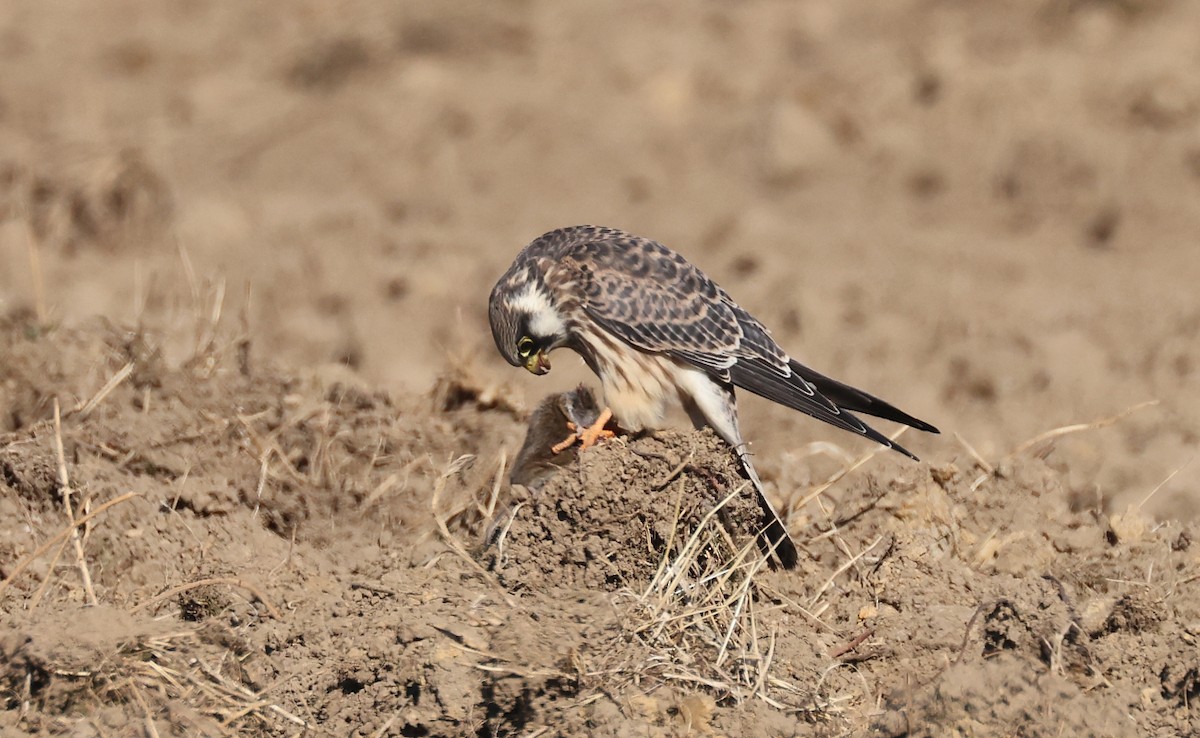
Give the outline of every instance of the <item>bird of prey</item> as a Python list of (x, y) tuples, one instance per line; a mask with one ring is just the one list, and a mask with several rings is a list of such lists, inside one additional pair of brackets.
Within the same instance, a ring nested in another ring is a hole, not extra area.
[(784, 525), (767, 500), (749, 458), (737, 419), (736, 386), (916, 458), (851, 413), (857, 412), (884, 418), (936, 434), (937, 429), (880, 399), (814, 371), (791, 358), (758, 320), (737, 304), (727, 292), (685, 258), (660, 243), (615, 229), (585, 225), (552, 230), (526, 245), (494, 287), (489, 298), (489, 321), (499, 353), (511, 364), (541, 375), (550, 371), (549, 353), (562, 346), (576, 351), (600, 380), (606, 405), (592, 426), (579, 432), (584, 448), (596, 441), (612, 417), (629, 432), (661, 428), (668, 402), (678, 400), (697, 427), (709, 426), (735, 450), (747, 474), (756, 487), (765, 518), (760, 539), (787, 569), (795, 565), (798, 555)]

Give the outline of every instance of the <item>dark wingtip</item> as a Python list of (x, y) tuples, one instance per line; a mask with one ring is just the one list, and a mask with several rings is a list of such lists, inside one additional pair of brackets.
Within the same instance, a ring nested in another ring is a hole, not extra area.
[(934, 434), (940, 434), (941, 432), (937, 427), (923, 421), (917, 420), (914, 418), (915, 423), (910, 423), (911, 427), (926, 432)]
[(821, 393), (839, 408), (900, 423), (922, 431), (937, 434), (941, 433), (938, 428), (903, 411), (889, 403), (864, 391), (819, 373), (791, 358), (789, 365), (792, 371), (811, 384)]
[(886, 445), (893, 450), (909, 458), (914, 461), (920, 461), (919, 457), (912, 453), (902, 446), (894, 442), (890, 442), (884, 445)]

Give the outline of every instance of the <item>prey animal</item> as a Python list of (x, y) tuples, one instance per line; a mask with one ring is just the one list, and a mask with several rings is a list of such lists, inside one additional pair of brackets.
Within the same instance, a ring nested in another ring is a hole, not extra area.
[(794, 567), (799, 556), (785, 526), (766, 498), (739, 428), (735, 391), (739, 387), (910, 456), (916, 457), (856, 417), (856, 412), (888, 419), (936, 434), (937, 429), (876, 397), (814, 371), (789, 356), (756, 318), (739, 306), (727, 292), (685, 258), (660, 243), (615, 229), (584, 225), (550, 231), (528, 244), (493, 288), (489, 301), (490, 326), (499, 352), (510, 364), (540, 375), (550, 371), (549, 353), (560, 347), (577, 352), (601, 381), (606, 407), (591, 426), (577, 431), (584, 448), (606, 433), (605, 426), (614, 416), (620, 427), (633, 432), (660, 428), (669, 402), (679, 401), (696, 427), (709, 426), (737, 452), (745, 473), (755, 486), (765, 516), (760, 541), (786, 569)]
[[(526, 438), (514, 460), (510, 474), (510, 481), (535, 492), (561, 469), (573, 463), (582, 449), (574, 443), (580, 433), (593, 427), (601, 412), (595, 397), (586, 386), (580, 385), (576, 389), (547, 396), (533, 411), (528, 421)], [(564, 442), (564, 438), (570, 438), (570, 443)]]

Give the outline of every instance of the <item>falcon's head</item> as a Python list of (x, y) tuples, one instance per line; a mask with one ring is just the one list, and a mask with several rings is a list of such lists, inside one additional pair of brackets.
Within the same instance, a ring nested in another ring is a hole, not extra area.
[(489, 317), (494, 340), (502, 356), (513, 366), (523, 366), (532, 373), (539, 375), (549, 372), (551, 367), (547, 357), (550, 351), (567, 343), (569, 338), (567, 322), (556, 307), (554, 297), (533, 267), (515, 265), (494, 287), (489, 300)]

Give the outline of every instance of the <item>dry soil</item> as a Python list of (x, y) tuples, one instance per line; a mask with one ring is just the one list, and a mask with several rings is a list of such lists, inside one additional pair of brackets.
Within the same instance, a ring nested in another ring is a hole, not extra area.
[[(263, 3), (8, 0), (0, 15), (0, 733), (18, 735), (731, 735), (1186, 735), (1200, 733), (1200, 488), (1200, 248), (1200, 5), (1182, 0), (893, 1), (596, 4), (547, 0)], [(547, 395), (596, 381), (565, 355), (547, 378), (526, 376), (498, 358), (486, 326), (486, 293), (521, 245), (549, 228), (591, 221), (661, 239), (709, 272), (806, 364), (878, 394), (944, 430), (902, 438), (923, 460), (915, 464), (779, 407), (744, 397), (742, 419), (759, 470), (802, 551), (797, 571), (767, 568), (753, 543), (755, 504), (719, 442), (685, 428), (612, 442), (538, 466), (536, 489), (508, 484), (534, 409)]]

